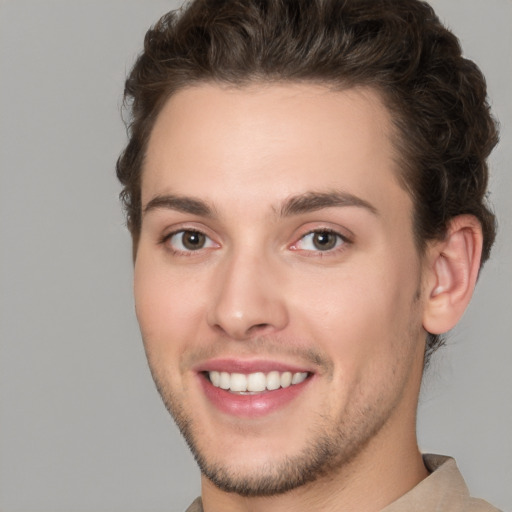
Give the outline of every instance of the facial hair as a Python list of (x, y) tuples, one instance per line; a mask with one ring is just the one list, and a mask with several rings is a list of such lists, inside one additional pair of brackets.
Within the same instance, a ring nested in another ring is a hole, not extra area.
[[(157, 365), (149, 363), (155, 383), (166, 407), (172, 416), (189, 447), (202, 473), (216, 486), (223, 491), (247, 497), (259, 497), (279, 495), (340, 471), (340, 468), (347, 470), (352, 462), (383, 427), (400, 401), (401, 395), (396, 396), (394, 402), (382, 411), (379, 397), (371, 403), (364, 404), (358, 408), (352, 407), (334, 421), (333, 418), (319, 414), (307, 434), (304, 447), (296, 454), (284, 456), (261, 467), (257, 472), (243, 473), (229, 465), (210, 459), (205, 451), (200, 448), (199, 435), (195, 426), (193, 416), (185, 408), (183, 400), (169, 387), (167, 378), (157, 370)], [(309, 354), (307, 358), (325, 362), (321, 364), (330, 365), (321, 354)]]

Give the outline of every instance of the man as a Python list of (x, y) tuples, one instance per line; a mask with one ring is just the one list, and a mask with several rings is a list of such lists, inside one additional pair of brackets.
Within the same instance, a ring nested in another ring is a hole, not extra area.
[(415, 431), (417, 401), (423, 370), (432, 352), (443, 342), (441, 336), (458, 322), (471, 298), (481, 265), (489, 256), (494, 237), (494, 217), (486, 206), (487, 158), (498, 138), (487, 104), (485, 82), (477, 66), (462, 57), (457, 39), (443, 27), (428, 5), (415, 0), (269, 0), (225, 1), (197, 0), (182, 11), (164, 16), (146, 36), (145, 46), (126, 83), (125, 97), (131, 102), (130, 140), (117, 165), (134, 251), (136, 309), (148, 360), (157, 387), (202, 470), (202, 495), (188, 511), (309, 511), (496, 510), (481, 500), (471, 499), (452, 458), (420, 454)]

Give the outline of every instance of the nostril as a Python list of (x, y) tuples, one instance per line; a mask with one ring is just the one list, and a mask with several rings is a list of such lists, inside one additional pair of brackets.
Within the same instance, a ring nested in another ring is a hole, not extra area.
[(261, 324), (257, 324), (252, 327), (252, 329), (259, 329), (268, 327), (269, 324), (265, 323), (259, 323)]
[(260, 323), (254, 325), (249, 328), (248, 333), (252, 333), (262, 331), (268, 329), (270, 326), (270, 324), (266, 323)]

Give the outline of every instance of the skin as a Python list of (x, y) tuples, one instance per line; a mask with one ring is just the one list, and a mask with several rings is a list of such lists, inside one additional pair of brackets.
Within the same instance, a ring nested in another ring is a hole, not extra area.
[[(202, 494), (205, 511), (379, 510), (399, 497), (427, 476), (416, 442), (415, 417), (423, 366), (425, 331), (423, 326), (431, 308), (432, 289), (439, 287), (435, 277), (436, 262), (418, 255), (413, 239), (411, 198), (398, 182), (391, 120), (377, 93), (360, 88), (336, 92), (315, 84), (255, 85), (236, 89), (206, 84), (182, 90), (169, 99), (159, 116), (150, 137), (142, 179), (143, 220), (135, 263), (135, 290), (136, 310), (150, 367), (162, 397), (203, 465)], [(242, 417), (221, 411), (205, 395), (198, 369), (219, 358), (248, 362), (264, 361), (307, 370), (310, 376), (299, 393), (288, 403), (258, 417)], [(290, 490), (265, 496), (261, 489), (265, 480), (290, 480), (296, 469), (311, 477)], [(315, 230), (336, 232), (334, 248), (323, 251), (308, 234)], [(199, 250), (187, 250), (182, 244), (182, 231), (197, 231), (207, 236)], [(312, 469), (313, 452), (321, 444), (329, 453), (317, 468)], [(291, 198), (300, 197), (306, 208), (290, 208)], [(314, 209), (308, 201), (313, 193), (324, 199)], [(333, 192), (345, 194), (345, 203), (333, 204)], [(249, 484), (252, 492), (241, 492), (241, 483)], [(450, 285), (450, 271), (443, 284)]]

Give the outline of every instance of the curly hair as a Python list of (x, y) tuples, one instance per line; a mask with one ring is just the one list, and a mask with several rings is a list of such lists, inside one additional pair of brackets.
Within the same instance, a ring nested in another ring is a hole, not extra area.
[[(486, 201), (488, 174), (487, 158), (498, 140), (497, 125), (490, 112), (484, 76), (473, 62), (463, 57), (459, 41), (441, 22), (428, 4), (419, 0), (195, 0), (182, 9), (165, 14), (146, 34), (143, 49), (126, 81), (124, 99), (130, 113), (128, 129), (129, 142), (117, 161), (117, 175), (123, 186), (121, 197), (136, 250), (141, 224), (141, 175), (146, 147), (155, 120), (167, 99), (178, 90), (198, 83), (215, 82), (239, 86), (256, 82), (315, 82), (337, 89), (368, 85), (379, 92), (390, 112), (398, 134), (394, 141), (399, 156), (399, 179), (414, 201), (414, 233), (418, 250), (422, 251), (429, 240), (442, 239), (452, 218), (461, 214), (473, 214), (481, 223), (483, 234), (482, 264), (488, 259), (495, 236), (495, 218)], [(428, 334), (426, 358), (443, 342), (442, 337)]]

